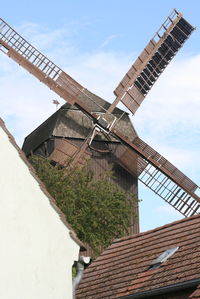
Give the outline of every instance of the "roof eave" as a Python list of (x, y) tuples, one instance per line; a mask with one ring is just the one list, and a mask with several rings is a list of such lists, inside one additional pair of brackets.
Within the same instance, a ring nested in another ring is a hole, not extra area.
[(155, 296), (169, 293), (195, 287), (199, 285), (200, 283), (200, 278), (199, 278), (197, 279), (196, 279), (171, 285), (155, 289), (142, 292), (133, 294), (125, 295), (127, 296), (118, 297), (118, 299), (130, 299), (149, 298), (149, 296)]

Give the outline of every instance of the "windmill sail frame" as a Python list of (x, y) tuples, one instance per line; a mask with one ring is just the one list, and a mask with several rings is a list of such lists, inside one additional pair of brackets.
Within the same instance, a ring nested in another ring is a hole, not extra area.
[(157, 80), (158, 78), (191, 34), (195, 28), (188, 23), (182, 16), (183, 15), (174, 9), (163, 24), (161, 26), (139, 56), (114, 91), (114, 93), (117, 97), (107, 112), (111, 113), (120, 100), (134, 115), (137, 110), (150, 90)]
[[(140, 165), (141, 163), (142, 170), (139, 174), (138, 179), (150, 189), (159, 196), (167, 202), (177, 210), (183, 215), (187, 217), (200, 213), (200, 198), (195, 192), (199, 191), (198, 185), (196, 184), (160, 154), (137, 136), (132, 142), (126, 138), (118, 131), (114, 129), (113, 132), (116, 137), (123, 143), (134, 151), (139, 155), (140, 159), (137, 160)], [(145, 160), (142, 163), (141, 157)], [(146, 165), (143, 163), (146, 162)]]

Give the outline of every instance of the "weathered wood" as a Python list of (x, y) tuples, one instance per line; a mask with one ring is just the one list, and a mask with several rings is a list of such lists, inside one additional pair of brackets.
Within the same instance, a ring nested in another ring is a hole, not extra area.
[[(151, 88), (154, 84), (157, 79), (165, 68), (176, 54), (179, 49), (192, 32), (194, 28), (182, 18), (182, 14), (177, 12), (175, 9), (173, 12), (161, 26), (154, 36), (139, 56), (121, 81), (117, 87), (114, 92), (117, 98), (116, 99), (108, 110), (111, 113), (118, 103), (120, 101), (134, 114), (137, 110)], [(143, 73), (149, 68), (149, 77)], [(153, 67), (149, 66), (149, 62), (153, 61)], [(181, 34), (184, 38), (179, 38)], [(154, 80), (151, 79), (153, 73)], [(175, 34), (176, 30), (180, 33)], [(174, 47), (175, 43), (177, 45)]]

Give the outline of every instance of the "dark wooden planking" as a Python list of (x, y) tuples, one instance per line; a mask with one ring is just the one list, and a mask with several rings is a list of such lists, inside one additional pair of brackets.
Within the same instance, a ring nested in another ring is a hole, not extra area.
[(148, 163), (143, 159), (142, 160), (141, 156), (131, 149), (127, 147), (123, 146), (123, 147), (120, 152), (118, 150), (119, 163), (129, 171), (129, 172), (135, 176), (139, 177), (139, 176), (144, 170), (147, 166)]
[[(61, 139), (55, 139), (55, 142), (54, 149), (50, 156), (49, 155), (50, 159), (63, 166), (65, 166), (70, 163), (74, 156), (79, 152), (80, 148), (68, 140), (64, 138), (59, 138)], [(84, 151), (83, 155), (81, 157), (78, 162), (77, 162), (79, 166), (84, 166), (86, 162), (90, 159), (90, 154), (88, 151)]]

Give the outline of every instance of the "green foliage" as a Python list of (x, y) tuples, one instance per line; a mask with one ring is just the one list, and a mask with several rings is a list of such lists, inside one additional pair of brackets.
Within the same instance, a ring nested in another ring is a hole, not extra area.
[(72, 278), (73, 280), (76, 276), (77, 272), (75, 265), (73, 265), (72, 268)]
[(62, 168), (57, 165), (54, 167), (48, 159), (36, 156), (32, 156), (30, 160), (36, 170), (37, 174), (44, 183), (48, 191), (55, 199), (58, 206), (66, 216), (67, 221), (71, 224), (77, 235), (83, 242), (88, 243), (93, 250), (95, 254), (99, 254), (99, 246), (107, 247), (114, 238), (123, 236), (128, 230), (130, 223), (130, 218), (133, 213), (134, 198), (126, 193), (110, 180), (111, 174), (107, 173), (99, 179), (95, 179), (93, 173), (85, 167), (86, 168)]

